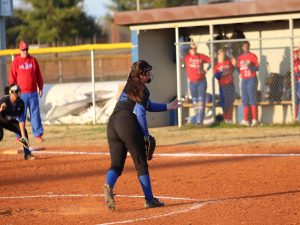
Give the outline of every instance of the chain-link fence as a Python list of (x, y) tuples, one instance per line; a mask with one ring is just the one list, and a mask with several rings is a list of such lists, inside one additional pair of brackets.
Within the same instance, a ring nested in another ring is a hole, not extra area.
[(185, 110), (186, 122), (202, 124), (209, 123), (215, 119), (223, 119), (226, 123), (233, 124), (241, 124), (251, 126), (256, 126), (260, 124), (287, 123), (295, 121), (298, 117), (298, 105), (299, 99), (297, 93), (298, 83), (297, 72), (300, 76), (300, 54), (297, 49), (300, 39), (296, 38), (292, 39), (288, 37), (277, 37), (275, 38), (240, 39), (234, 40), (216, 40), (212, 42), (185, 42), (179, 43), (181, 55), (180, 60), (181, 68), (181, 92), (183, 94)]
[[(80, 82), (90, 81), (92, 72), (91, 61), (91, 55), (90, 51), (80, 51), (76, 52), (53, 53), (37, 54), (32, 54), (38, 61), (43, 77), (45, 83), (57, 83)], [(95, 81), (122, 80), (126, 79), (131, 63), (131, 48), (126, 49), (106, 50), (95, 50), (93, 54)], [(8, 76), (11, 62), (14, 56), (13, 55), (4, 57), (6, 59), (1, 62), (6, 64), (6, 73)]]

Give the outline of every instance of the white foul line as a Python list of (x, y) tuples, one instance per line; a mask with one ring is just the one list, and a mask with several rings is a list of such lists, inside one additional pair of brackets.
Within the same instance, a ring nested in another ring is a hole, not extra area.
[(153, 216), (140, 218), (128, 220), (122, 221), (113, 222), (98, 224), (96, 225), (105, 225), (122, 224), (131, 223), (141, 221), (151, 220), (166, 217), (171, 216), (177, 214), (186, 213), (190, 211), (198, 209), (206, 205), (208, 203), (198, 203), (196, 204), (192, 204), (194, 205), (190, 206), (187, 208), (179, 210), (175, 210), (170, 212), (157, 215)]
[[(45, 195), (38, 195), (20, 196), (0, 196), (0, 200), (19, 199), (39, 198), (56, 198), (75, 197), (104, 197), (104, 194), (47, 194)], [(181, 197), (163, 196), (156, 196), (161, 199), (173, 200), (192, 201), (201, 201), (198, 199), (191, 198), (185, 197)], [(118, 194), (114, 196), (116, 197), (125, 198), (144, 198), (144, 196), (138, 195), (124, 195), (120, 194), (119, 196)]]
[[(300, 157), (300, 153), (257, 153), (259, 154), (253, 153), (254, 154), (242, 153), (233, 154), (231, 153), (156, 153), (158, 154), (154, 154), (154, 156), (163, 157)], [(65, 151), (31, 151), (37, 154), (43, 154), (64, 155), (102, 155), (107, 156), (111, 154), (108, 152), (85, 152)]]
[[(106, 223), (98, 224), (99, 225), (123, 224), (135, 222), (161, 218), (170, 216), (183, 213), (186, 213), (190, 211), (198, 209), (202, 207), (208, 203), (191, 203), (192, 205), (185, 208), (157, 215), (148, 217), (139, 218), (123, 221), (119, 221)], [(19, 196), (0, 196), (0, 200), (19, 199), (40, 198), (53, 198), (74, 197), (104, 197), (104, 194), (49, 194), (47, 195), (41, 195)], [(200, 201), (200, 199), (189, 198), (183, 197), (159, 196), (157, 196), (158, 198), (163, 199), (173, 200), (194, 201)], [(144, 198), (144, 196), (136, 195), (117, 195), (114, 197), (129, 198)]]

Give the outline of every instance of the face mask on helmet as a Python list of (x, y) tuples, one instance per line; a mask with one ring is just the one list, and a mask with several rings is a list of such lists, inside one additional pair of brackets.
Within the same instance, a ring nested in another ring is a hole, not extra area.
[(153, 75), (151, 74), (152, 66), (149, 65), (149, 67), (143, 69), (143, 73), (147, 76), (148, 76), (149, 79), (148, 79), (147, 83), (151, 83), (151, 82), (153, 79)]
[(21, 92), (21, 91), (18, 85), (14, 85), (11, 87), (10, 88), (9, 92), (17, 95), (17, 97), (19, 97)]

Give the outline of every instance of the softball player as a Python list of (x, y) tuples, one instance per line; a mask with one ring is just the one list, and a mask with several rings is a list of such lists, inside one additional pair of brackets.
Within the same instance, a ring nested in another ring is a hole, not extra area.
[(234, 79), (233, 74), (234, 66), (236, 65), (236, 61), (233, 57), (229, 60), (225, 58), (225, 53), (223, 49), (219, 49), (217, 55), (218, 61), (214, 67), (214, 75), (219, 82), (221, 105), (221, 106), (223, 110), (223, 114), (225, 122), (230, 124), (232, 123), (233, 111), (233, 105), (235, 97)]
[(251, 108), (252, 117), (252, 121), (251, 126), (258, 126), (258, 111), (256, 98), (257, 88), (258, 82), (256, 72), (259, 68), (258, 60), (256, 55), (250, 52), (249, 53), (250, 43), (246, 40), (242, 45), (243, 54), (238, 57), (238, 63), (237, 65), (241, 75), (242, 83), (242, 98), (244, 115), (241, 124), (249, 126), (250, 125), (248, 116), (249, 112), (249, 108)]
[(144, 136), (149, 136), (145, 110), (157, 112), (176, 109), (180, 106), (176, 100), (168, 104), (153, 103), (149, 99), (150, 94), (145, 84), (151, 82), (152, 76), (151, 71), (153, 67), (143, 60), (139, 60), (132, 65), (127, 82), (122, 93), (121, 94), (113, 112), (109, 119), (107, 127), (107, 135), (110, 153), (111, 162), (111, 166), (106, 175), (106, 181), (104, 188), (105, 201), (108, 208), (113, 210), (115, 207), (113, 189), (118, 177), (122, 174), (128, 150), (129, 151), (137, 172), (138, 178), (145, 196), (145, 208), (162, 207), (164, 203), (153, 197), (146, 155)]
[(299, 110), (300, 94), (300, 51), (298, 51), (296, 52), (297, 56), (296, 58), (294, 54), (294, 66), (295, 84), (295, 93), (296, 91), (295, 98), (295, 103), (296, 107), (295, 114), (295, 118), (297, 121), (298, 117)]
[[(195, 44), (191, 44), (190, 47), (189, 53), (184, 57), (184, 61), (186, 65), (186, 69), (189, 81), (189, 85), (190, 91), (192, 98), (192, 103), (194, 108), (196, 120), (196, 124), (202, 124), (205, 114), (205, 109), (206, 91), (207, 87), (206, 74), (209, 69), (210, 69), (211, 65), (210, 64), (211, 60), (207, 55), (197, 53), (197, 48)], [(208, 67), (204, 70), (204, 64), (208, 62)]]
[(23, 114), (24, 108), (24, 102), (20, 98), (20, 94), (21, 92), (19, 87), (15, 84), (11, 84), (10, 86), (6, 87), (5, 94), (9, 94), (0, 99), (0, 142), (3, 138), (4, 133), (2, 129), (6, 129), (13, 132), (21, 137), (18, 141), (24, 146), (24, 160), (32, 160), (36, 158), (31, 154), (29, 149), (28, 142), (28, 135), (26, 130), (24, 121), (20, 120), (18, 122), (17, 118)]

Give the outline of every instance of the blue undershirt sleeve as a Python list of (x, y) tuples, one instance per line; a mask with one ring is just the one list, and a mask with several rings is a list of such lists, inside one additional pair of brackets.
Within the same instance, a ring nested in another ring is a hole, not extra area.
[(143, 106), (143, 105), (137, 103), (135, 106), (134, 111), (135, 115), (136, 114), (138, 122), (145, 137), (149, 136), (148, 126), (147, 123), (146, 114), (146, 110)]
[(163, 103), (157, 103), (151, 102), (149, 99), (147, 107), (147, 111), (152, 112), (158, 112), (167, 111), (167, 104)]

